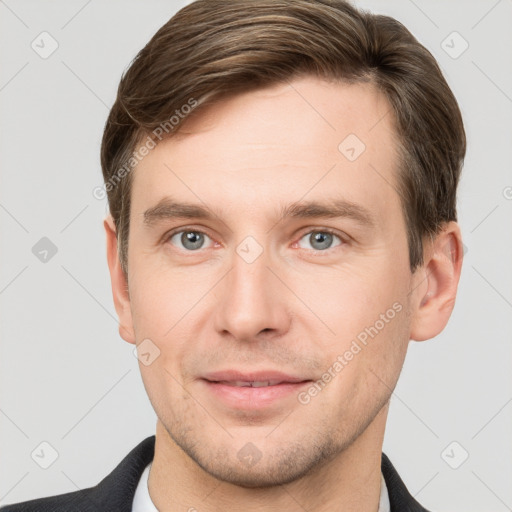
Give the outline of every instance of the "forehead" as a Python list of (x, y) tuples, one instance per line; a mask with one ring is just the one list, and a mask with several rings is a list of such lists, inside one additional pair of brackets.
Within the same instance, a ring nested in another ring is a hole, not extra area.
[(276, 210), (307, 196), (307, 200), (316, 200), (328, 194), (331, 199), (341, 198), (354, 202), (362, 202), (373, 208), (383, 207), (390, 201), (398, 205), (396, 144), (391, 109), (386, 97), (370, 83), (345, 84), (328, 82), (310, 77), (234, 96), (198, 110), (189, 117), (178, 134), (158, 144), (138, 165), (134, 172), (132, 206), (138, 213), (155, 204), (166, 195), (178, 196), (189, 202), (200, 202), (213, 207), (239, 208), (243, 211), (262, 211), (268, 206)]

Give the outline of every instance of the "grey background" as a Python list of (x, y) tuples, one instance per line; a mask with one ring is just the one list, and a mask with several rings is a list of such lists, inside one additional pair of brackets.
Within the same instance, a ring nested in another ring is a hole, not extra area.
[[(1, 114), (0, 159), (1, 163), (0, 212), (1, 237), (0, 296), (2, 317), (0, 324), (0, 505), (95, 485), (143, 438), (154, 433), (156, 417), (143, 388), (132, 346), (119, 338), (107, 271), (103, 222), (107, 201), (94, 199), (91, 191), (102, 183), (98, 154), (102, 129), (122, 71), (155, 31), (188, 1), (0, 0), (0, 104)], [(434, 340), (412, 344), (393, 398), (383, 447), (411, 491), (424, 506), (434, 511), (512, 511), (511, 257), (512, 139), (512, 0), (450, 1), (415, 0), (365, 1), (356, 4), (398, 18), (436, 56), (460, 104), (466, 124), (469, 147), (459, 193), (459, 216), (467, 251), (455, 310), (447, 329)], [(30, 45), (45, 30), (59, 43), (56, 51), (44, 60)], [(45, 236), (57, 247), (57, 253), (42, 263), (31, 250)], [(46, 470), (37, 465), (52, 456), (44, 441), (55, 449), (59, 458)], [(454, 58), (464, 44), (455, 31), (470, 45), (458, 58)], [(456, 469), (449, 466), (460, 462), (466, 451), (470, 457)]]

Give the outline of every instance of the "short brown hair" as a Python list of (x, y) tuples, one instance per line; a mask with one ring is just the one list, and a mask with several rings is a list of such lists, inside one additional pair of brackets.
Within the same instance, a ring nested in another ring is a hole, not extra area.
[[(423, 263), (423, 238), (438, 233), (444, 223), (456, 219), (456, 190), (466, 150), (466, 137), (459, 107), (434, 57), (402, 24), (393, 18), (359, 10), (344, 0), (197, 0), (182, 9), (163, 26), (139, 53), (121, 78), (116, 99), (105, 126), (101, 151), (101, 164), (111, 213), (115, 222), (121, 266), (126, 275), (132, 176), (125, 164), (131, 159), (135, 165), (134, 152), (144, 138), (152, 139), (159, 126), (168, 126), (170, 117), (192, 101), (196, 106), (194, 112), (222, 97), (286, 82), (300, 75), (309, 75), (330, 80), (349, 82), (370, 81), (386, 96), (392, 108), (400, 158), (397, 180), (407, 231), (411, 272)], [(170, 137), (179, 131), (182, 116), (175, 116), (179, 121), (166, 131)]]

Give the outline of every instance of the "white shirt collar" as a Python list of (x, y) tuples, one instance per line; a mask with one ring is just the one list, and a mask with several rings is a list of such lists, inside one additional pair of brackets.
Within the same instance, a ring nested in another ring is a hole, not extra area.
[(379, 507), (378, 512), (390, 512), (390, 505), (389, 496), (385, 480), (383, 475), (381, 471), (381, 487), (380, 494)]
[(151, 499), (149, 492), (148, 485), (148, 481), (151, 464), (151, 462), (145, 469), (141, 477), (136, 490), (132, 506), (132, 512), (158, 512), (158, 510), (155, 506)]
[[(132, 507), (132, 512), (158, 512), (158, 511), (151, 499), (148, 487), (148, 481), (151, 464), (151, 462), (145, 469), (137, 486)], [(378, 512), (390, 512), (390, 503), (386, 483), (381, 472), (381, 488), (379, 506)]]

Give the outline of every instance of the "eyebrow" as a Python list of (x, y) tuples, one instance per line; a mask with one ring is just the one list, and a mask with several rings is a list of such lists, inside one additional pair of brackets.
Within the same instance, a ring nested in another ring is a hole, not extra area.
[(167, 197), (162, 199), (154, 206), (146, 210), (143, 214), (144, 224), (150, 226), (162, 220), (168, 220), (176, 218), (199, 219), (212, 219), (216, 216), (207, 208), (197, 204), (176, 201), (171, 198)]
[(371, 227), (375, 226), (375, 220), (373, 214), (366, 208), (356, 203), (342, 199), (338, 199), (322, 203), (314, 201), (292, 203), (281, 210), (281, 214), (282, 218), (290, 217), (295, 218), (349, 218), (354, 220), (364, 226)]
[[(323, 202), (313, 201), (300, 201), (292, 203), (281, 208), (281, 219), (290, 218), (349, 218), (366, 227), (374, 227), (376, 223), (374, 215), (365, 207), (356, 203), (342, 199), (336, 199)], [(154, 206), (146, 210), (143, 214), (143, 221), (146, 226), (150, 227), (162, 220), (183, 219), (193, 219), (212, 220), (219, 217), (210, 209), (199, 204), (176, 201), (170, 197), (165, 197)]]

